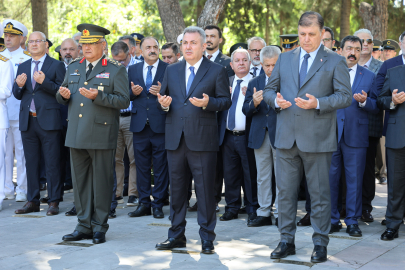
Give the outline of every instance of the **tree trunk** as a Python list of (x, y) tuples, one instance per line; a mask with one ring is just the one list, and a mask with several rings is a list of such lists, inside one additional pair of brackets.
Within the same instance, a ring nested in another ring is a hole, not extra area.
[(266, 2), (266, 16), (265, 33), (265, 40), (267, 45), (269, 44), (270, 28), (270, 7), (268, 2)]
[(180, 5), (179, 0), (156, 0), (165, 36), (167, 42), (176, 42), (178, 36), (182, 33), (185, 28), (185, 24), (182, 11)]
[(360, 3), (359, 13), (362, 18), (365, 24), (365, 28), (369, 29), (372, 33), (374, 39), (385, 40), (387, 35), (388, 17), (388, 0), (373, 0), (373, 6), (365, 2)]
[(342, 0), (341, 3), (341, 16), (340, 35), (340, 40), (341, 40), (345, 37), (350, 34), (350, 18), (351, 4), (351, 0)]
[(33, 31), (39, 31), (43, 32), (46, 36), (48, 39), (48, 27), (47, 6), (47, 0), (31, 0), (32, 14)]
[(207, 25), (216, 25), (218, 24), (218, 20), (220, 15), (223, 10), (226, 0), (207, 0), (205, 4), (204, 8), (199, 17), (197, 25), (202, 28), (203, 28)]

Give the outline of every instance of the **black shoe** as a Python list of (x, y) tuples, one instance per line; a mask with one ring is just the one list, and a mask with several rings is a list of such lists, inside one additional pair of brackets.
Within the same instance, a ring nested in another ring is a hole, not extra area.
[(198, 210), (198, 206), (197, 201), (193, 206), (189, 207), (188, 210), (190, 212), (196, 212)]
[(384, 185), (388, 184), (387, 183), (387, 181), (386, 177), (380, 177), (379, 182), (379, 184)]
[(164, 214), (162, 210), (162, 208), (153, 208), (153, 217), (156, 218), (164, 218)]
[(150, 207), (146, 207), (144, 204), (140, 203), (135, 211), (127, 213), (131, 217), (139, 217), (144, 216), (151, 215), (151, 209)]
[(257, 218), (257, 216), (256, 212), (252, 212), (254, 213), (249, 213), (248, 215), (248, 219), (247, 224), (249, 225), (250, 222)]
[(139, 199), (135, 196), (129, 196), (127, 203), (127, 206), (135, 206), (139, 205)]
[(201, 253), (206, 254), (213, 254), (215, 253), (214, 248), (213, 241), (207, 240), (202, 240), (202, 249)]
[(181, 248), (186, 247), (186, 237), (184, 236), (181, 237), (176, 239), (177, 238), (169, 238), (165, 241), (156, 245), (156, 249), (161, 250), (170, 250), (174, 248)]
[(263, 226), (272, 225), (272, 221), (271, 216), (267, 217), (259, 216), (258, 215), (255, 219), (250, 221), (247, 226), (250, 227), (258, 227)]
[(384, 219), (381, 221), (381, 225), (385, 226), (386, 224), (386, 219)]
[(62, 240), (65, 241), (79, 241), (85, 239), (91, 239), (94, 237), (91, 235), (80, 232), (76, 230), (73, 233), (69, 234), (66, 235), (62, 237)]
[(65, 213), (66, 216), (76, 216), (77, 214), (75, 206), (73, 206), (73, 208)]
[(247, 213), (246, 210), (246, 206), (242, 206), (239, 210), (238, 212), (239, 214), (243, 214)]
[(365, 222), (373, 222), (374, 220), (373, 216), (372, 216), (370, 211), (369, 210), (366, 210), (362, 211), (362, 213), (361, 220)]
[(233, 219), (237, 219), (238, 218), (238, 214), (236, 214), (238, 213), (234, 214), (230, 212), (225, 212), (220, 218), (221, 221), (228, 221)]
[(296, 253), (295, 248), (295, 244), (291, 244), (283, 242), (280, 242), (277, 247), (271, 254), (270, 258), (273, 259), (279, 259), (287, 257), (289, 255), (295, 255)]
[(394, 238), (398, 238), (398, 230), (394, 229), (388, 229), (390, 228), (386, 229), (384, 233), (381, 236), (381, 240), (388, 241), (394, 240)]
[(105, 233), (103, 232), (95, 232), (93, 236), (93, 244), (100, 244), (106, 242)]
[(46, 183), (42, 184), (40, 184), (40, 191), (42, 191), (46, 190)]
[(40, 202), (43, 203), (48, 203), (48, 202), (50, 199), (48, 196), (46, 197), (44, 197), (40, 199)]
[(64, 188), (64, 193), (67, 194), (65, 193), (73, 192), (73, 186), (71, 185), (64, 185), (63, 190)]
[(325, 246), (315, 245), (314, 249), (311, 256), (311, 262), (314, 263), (321, 263), (327, 261), (327, 249)]
[(112, 219), (116, 218), (116, 211), (117, 210), (114, 209), (110, 210), (109, 215), (109, 217), (107, 218)]
[(297, 226), (311, 226), (310, 214), (308, 212), (301, 220), (297, 222)]
[(362, 237), (362, 233), (359, 227), (358, 228), (358, 224), (351, 224), (353, 225), (348, 225), (346, 231), (350, 236), (355, 237)]
[(342, 227), (340, 226), (342, 225), (331, 224), (331, 228), (330, 229), (329, 234), (331, 234), (335, 232), (339, 232)]
[(163, 201), (163, 205), (166, 206), (170, 205), (170, 203), (169, 198), (167, 198)]

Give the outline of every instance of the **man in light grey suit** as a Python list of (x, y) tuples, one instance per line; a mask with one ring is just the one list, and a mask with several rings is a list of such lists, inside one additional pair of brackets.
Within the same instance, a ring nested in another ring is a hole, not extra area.
[(311, 262), (323, 262), (327, 260), (327, 247), (329, 240), (328, 233), (330, 229), (331, 204), (328, 173), (331, 162), (332, 152), (337, 149), (336, 121), (336, 110), (348, 107), (351, 103), (351, 89), (349, 72), (345, 59), (326, 48), (321, 44), (324, 22), (322, 16), (316, 12), (308, 11), (301, 16), (298, 27), (298, 33), (301, 47), (289, 52), (280, 55), (269, 81), (264, 90), (264, 101), (274, 108), (278, 114), (275, 143), (277, 149), (276, 154), (278, 158), (276, 174), (276, 179), (283, 179), (276, 182), (279, 190), (279, 229), (281, 236), (279, 245), (271, 254), (271, 259), (279, 259), (295, 253), (295, 243), (297, 200), (302, 168), (304, 168), (311, 200), (311, 222), (314, 229), (313, 242), (315, 246), (311, 258)]

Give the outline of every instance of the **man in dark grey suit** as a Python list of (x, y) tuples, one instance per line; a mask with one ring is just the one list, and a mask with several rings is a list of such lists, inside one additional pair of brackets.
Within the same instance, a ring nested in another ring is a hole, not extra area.
[(276, 182), (279, 190), (279, 229), (281, 236), (279, 245), (271, 254), (271, 259), (279, 259), (295, 253), (295, 243), (297, 200), (302, 168), (304, 168), (311, 200), (311, 222), (314, 229), (313, 240), (315, 247), (311, 257), (311, 262), (323, 262), (327, 260), (327, 247), (329, 240), (328, 234), (330, 229), (331, 203), (328, 172), (331, 162), (332, 152), (337, 149), (336, 125), (336, 110), (348, 107), (351, 103), (351, 90), (349, 73), (345, 59), (326, 48), (321, 44), (324, 22), (322, 16), (315, 12), (310, 11), (304, 13), (299, 20), (298, 31), (301, 47), (289, 52), (280, 55), (269, 81), (264, 91), (264, 101), (274, 108), (278, 114), (275, 143), (277, 158), (276, 179), (283, 179)]
[[(374, 220), (371, 214), (373, 208), (371, 203), (375, 195), (375, 170), (377, 150), (379, 146), (380, 138), (382, 142), (382, 148), (385, 148), (385, 140), (382, 136), (383, 128), (383, 119), (384, 111), (380, 110), (377, 114), (368, 113), (369, 125), (369, 145), (367, 149), (366, 160), (366, 165), (363, 177), (362, 196), (362, 213), (361, 220), (367, 222), (371, 222)], [(363, 45), (358, 65), (363, 66), (377, 75), (379, 70), (383, 63), (383, 62), (373, 58), (372, 56), (373, 46), (373, 37), (371, 32), (367, 29), (359, 29), (353, 34), (362, 40)], [(381, 151), (379, 151), (382, 157)], [(385, 160), (384, 156), (383, 160)], [(385, 150), (384, 155), (385, 157)]]

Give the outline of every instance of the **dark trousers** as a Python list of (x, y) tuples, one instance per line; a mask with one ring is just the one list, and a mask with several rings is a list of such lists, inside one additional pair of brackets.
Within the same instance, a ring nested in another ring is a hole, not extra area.
[(371, 212), (373, 208), (371, 203), (375, 196), (375, 160), (377, 152), (377, 148), (380, 138), (374, 137), (369, 137), (369, 146), (367, 149), (366, 160), (366, 164), (363, 178), (362, 193), (362, 209), (363, 211), (367, 210)]
[(224, 180), (223, 162), (222, 151), (218, 151), (217, 154), (216, 172), (215, 179), (215, 190), (216, 194), (215, 195), (216, 203), (218, 204), (221, 200), (222, 188)]
[(346, 225), (358, 224), (357, 219), (361, 218), (362, 206), (362, 184), (365, 165), (365, 159), (367, 148), (365, 147), (354, 148), (347, 145), (344, 140), (344, 136), (342, 136), (341, 140), (338, 144), (338, 148), (333, 154), (329, 173), (329, 177), (331, 198), (331, 223), (337, 225), (340, 220), (340, 216), (338, 208), (339, 194), (342, 166), (345, 171), (345, 177), (347, 189), (346, 190), (346, 216), (345, 221)]
[[(149, 125), (145, 125), (145, 128), (140, 132), (133, 133), (134, 155), (136, 161), (137, 167), (136, 171), (137, 175), (137, 186), (140, 202), (147, 207), (159, 208), (163, 207), (163, 202), (167, 196), (167, 190), (169, 183), (169, 178), (167, 160), (167, 156), (165, 148), (165, 133), (157, 133), (153, 132)], [(151, 192), (151, 169), (150, 171), (151, 160), (153, 160), (154, 180), (154, 187), (152, 191), (152, 195), (154, 199), (152, 203), (150, 198)]]
[(28, 186), (27, 199), (29, 202), (33, 202), (38, 205), (40, 204), (40, 164), (41, 148), (44, 153), (44, 162), (47, 179), (49, 203), (54, 202), (59, 202), (61, 199), (61, 192), (62, 186), (60, 180), (60, 169), (59, 165), (60, 155), (60, 131), (58, 130), (47, 131), (42, 129), (39, 124), (36, 117), (29, 116), (29, 122), (27, 131), (22, 131), (21, 133), (23, 145), (26, 161), (27, 181)]
[(386, 148), (387, 156), (387, 162), (388, 194), (388, 203), (386, 213), (386, 227), (389, 228), (398, 230), (403, 221), (404, 214), (405, 210), (405, 148), (398, 149)]
[(193, 175), (196, 194), (198, 202), (198, 213), (197, 220), (200, 227), (199, 233), (202, 240), (214, 240), (216, 236), (214, 230), (216, 225), (215, 198), (214, 184), (216, 159), (217, 155), (215, 151), (193, 151), (188, 148), (185, 141), (184, 136), (182, 136), (179, 146), (176, 150), (167, 150), (167, 156), (169, 168), (171, 201), (170, 202), (170, 213), (172, 225), (168, 233), (168, 238), (177, 238), (181, 237), (185, 234), (186, 220), (185, 220), (187, 208), (187, 193), (189, 184), (188, 171), (189, 169)]
[(65, 141), (66, 137), (67, 127), (63, 126), (62, 129), (60, 139), (60, 168), (61, 186), (62, 184), (61, 193), (61, 197), (63, 197), (64, 191), (64, 187), (63, 189), (64, 184), (72, 186), (71, 174), (70, 161), (70, 152), (69, 147), (65, 147)]
[[(117, 181), (115, 169), (115, 160), (114, 158), (113, 167), (113, 182), (114, 180), (113, 189), (112, 199), (111, 203), (110, 210), (115, 210), (118, 204), (118, 203), (116, 195), (117, 185)], [(115, 157), (115, 152), (114, 155)]]
[(114, 182), (113, 177), (115, 153), (115, 149), (82, 149), (70, 148), (71, 154), (72, 179), (74, 190), (74, 199), (77, 212), (78, 224), (75, 229), (83, 233), (90, 234), (97, 232), (106, 232), (110, 226), (107, 223), (111, 204)]
[(251, 157), (247, 151), (252, 150), (247, 147), (247, 143), (245, 135), (240, 136), (236, 136), (226, 131), (222, 147), (223, 155), (224, 176), (225, 188), (225, 196), (226, 206), (224, 210), (237, 214), (242, 204), (241, 199), (241, 188), (244, 183), (244, 190), (246, 210), (247, 214), (254, 213), (259, 207), (257, 197), (257, 177), (253, 178), (251, 170), (256, 168), (256, 164), (251, 164), (252, 160), (255, 163), (255, 159)]

